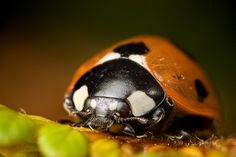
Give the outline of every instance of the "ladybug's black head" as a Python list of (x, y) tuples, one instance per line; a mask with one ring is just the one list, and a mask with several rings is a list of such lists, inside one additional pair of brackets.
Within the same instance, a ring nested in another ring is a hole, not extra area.
[(114, 117), (118, 116), (123, 117), (127, 117), (131, 112), (129, 105), (124, 101), (122, 99), (103, 97), (95, 97), (97, 96), (89, 98), (88, 98), (85, 103), (85, 105), (82, 111), (83, 112), (88, 113), (88, 116), (84, 117), (86, 122), (85, 121), (85, 126), (99, 130), (106, 130), (112, 126), (112, 125), (115, 121)]
[(73, 90), (66, 96), (65, 103), (65, 108), (71, 113), (82, 119), (82, 124), (91, 128), (102, 130), (107, 130), (114, 124), (118, 124), (124, 127), (123, 132), (136, 132), (141, 129), (149, 128), (157, 124), (161, 120), (168, 116), (165, 105), (166, 94), (161, 86), (147, 69), (134, 61), (124, 58), (115, 59), (96, 66), (81, 77), (74, 86)]

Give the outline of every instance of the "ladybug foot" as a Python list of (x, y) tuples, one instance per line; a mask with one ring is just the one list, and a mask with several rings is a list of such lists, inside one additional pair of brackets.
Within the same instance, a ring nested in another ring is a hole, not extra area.
[(168, 141), (173, 142), (176, 144), (180, 144), (181, 146), (181, 144), (192, 143), (198, 143), (203, 141), (203, 140), (196, 136), (189, 133), (185, 131), (181, 130), (182, 131), (178, 131), (173, 134), (174, 133), (170, 134), (164, 134), (164, 136)]
[(125, 134), (131, 136), (135, 136), (135, 130), (128, 124), (124, 127), (123, 132)]
[(143, 134), (137, 134), (136, 137), (139, 138), (150, 138), (150, 139), (154, 138), (154, 136), (152, 132), (150, 131), (146, 131), (146, 132), (141, 133)]
[(85, 125), (81, 122), (75, 122), (70, 126), (75, 127), (81, 127)]

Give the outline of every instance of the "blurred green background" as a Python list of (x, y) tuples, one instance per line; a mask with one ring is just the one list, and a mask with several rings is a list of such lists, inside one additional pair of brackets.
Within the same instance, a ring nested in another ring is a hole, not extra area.
[(160, 35), (174, 40), (196, 57), (206, 70), (213, 81), (220, 95), (222, 102), (222, 109), (225, 126), (228, 132), (236, 132), (236, 116), (235, 112), (236, 108), (236, 96), (235, 94), (236, 82), (235, 78), (236, 74), (236, 41), (235, 37), (236, 33), (236, 18), (235, 5), (233, 1), (199, 0), (152, 0), (140, 1), (136, 0), (102, 1), (21, 1), (9, 1), (1, 1), (0, 9), (0, 103), (7, 105), (18, 110), (20, 108), (25, 109), (27, 113), (41, 115), (55, 120), (67, 117), (67, 113), (62, 108), (63, 95), (70, 79), (77, 66), (94, 54), (120, 40), (137, 35), (149, 34), (152, 35)]

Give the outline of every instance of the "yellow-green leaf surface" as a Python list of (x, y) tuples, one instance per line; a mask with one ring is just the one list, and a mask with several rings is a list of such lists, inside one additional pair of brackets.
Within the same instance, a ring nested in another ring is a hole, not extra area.
[(29, 152), (25, 151), (27, 152), (18, 152), (12, 155), (12, 157), (41, 157), (41, 154), (38, 152)]
[(91, 148), (91, 157), (117, 157), (121, 156), (121, 152), (119, 148), (119, 144), (116, 141), (104, 139), (99, 139), (92, 143)]
[(183, 142), (185, 143), (176, 145), (178, 141), (172, 142), (159, 139), (138, 138), (127, 136), (117, 136), (104, 132), (95, 131), (88, 128), (80, 127), (73, 127), (60, 124), (39, 116), (29, 115), (15, 112), (8, 108), (0, 104), (0, 156), (9, 157), (236, 157), (236, 136), (228, 137), (216, 137), (204, 141), (192, 143)]
[(35, 133), (36, 127), (35, 123), (32, 120), (21, 115), (16, 113), (13, 111), (9, 109), (4, 107), (1, 104), (0, 109), (0, 146), (9, 146), (32, 141)]
[(81, 157), (85, 157), (88, 153), (87, 139), (79, 132), (67, 126), (58, 125), (54, 124), (55, 125), (51, 125), (41, 128), (39, 132), (38, 143), (39, 147), (41, 151), (44, 156), (49, 157), (77, 157), (75, 156)]

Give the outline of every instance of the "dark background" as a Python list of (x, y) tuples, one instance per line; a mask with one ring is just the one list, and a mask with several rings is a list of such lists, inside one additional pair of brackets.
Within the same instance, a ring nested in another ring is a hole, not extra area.
[(13, 1), (9, 0), (0, 2), (0, 94), (0, 103), (4, 104), (18, 110), (21, 108), (25, 109), (27, 113), (40, 115), (53, 119), (58, 119), (65, 118), (67, 114), (62, 107), (63, 95), (67, 85), (75, 69), (79, 65), (85, 60), (100, 50), (107, 47), (120, 40), (137, 35), (149, 34), (152, 35), (160, 35), (174, 40), (181, 45), (196, 57), (206, 70), (216, 86), (222, 101), (222, 109), (225, 127), (228, 132), (236, 132), (236, 96), (235, 92), (236, 84), (236, 41), (235, 37), (236, 33), (236, 15), (234, 9), (234, 3), (229, 1), (185, 0), (150, 0), (142, 1), (134, 0), (104, 1), (23, 1)]

